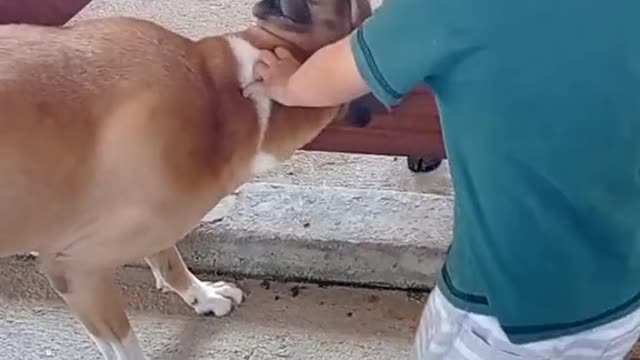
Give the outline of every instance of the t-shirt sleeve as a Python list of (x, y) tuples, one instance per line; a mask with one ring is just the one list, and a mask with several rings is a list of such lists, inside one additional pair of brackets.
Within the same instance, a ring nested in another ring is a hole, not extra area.
[(400, 102), (405, 94), (412, 90), (434, 72), (437, 65), (447, 54), (440, 41), (444, 31), (442, 27), (438, 12), (438, 3), (443, 0), (386, 0), (362, 26), (355, 31), (351, 39), (351, 45), (358, 70), (375, 96), (388, 107), (395, 105)]

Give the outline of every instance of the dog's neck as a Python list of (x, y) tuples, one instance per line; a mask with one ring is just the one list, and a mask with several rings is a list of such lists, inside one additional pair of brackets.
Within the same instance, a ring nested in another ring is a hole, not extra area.
[[(259, 50), (267, 50), (285, 46), (300, 62), (305, 60), (312, 53), (304, 49), (301, 42), (284, 37), (258, 26), (253, 26), (239, 32), (205, 38), (196, 43), (190, 63), (195, 66), (210, 94), (210, 101), (216, 110), (217, 118), (220, 124), (216, 129), (221, 132), (220, 137), (230, 143), (247, 144), (254, 128), (259, 134), (250, 147), (257, 146), (257, 154), (252, 158), (241, 161), (253, 161), (253, 173), (259, 173), (290, 157), (296, 149), (297, 150), (313, 139), (321, 130), (337, 116), (341, 107), (331, 108), (316, 108), (286, 107), (259, 95), (247, 99), (241, 98), (241, 89), (253, 80), (253, 66), (258, 57)], [(252, 106), (241, 106), (248, 101), (253, 102)], [(219, 119), (233, 119), (233, 121), (224, 121)]]

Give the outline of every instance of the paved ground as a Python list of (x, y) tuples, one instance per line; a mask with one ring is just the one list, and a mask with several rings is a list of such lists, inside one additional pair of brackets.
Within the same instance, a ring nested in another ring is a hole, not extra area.
[[(249, 294), (247, 302), (228, 317), (220, 319), (197, 317), (177, 296), (162, 294), (153, 288), (153, 279), (148, 271), (129, 268), (122, 272), (122, 282), (130, 304), (133, 322), (149, 359), (166, 360), (274, 360), (278, 359), (353, 360), (392, 360), (405, 358), (422, 304), (403, 292), (361, 290), (335, 287), (326, 288), (310, 285), (271, 283), (250, 280), (238, 282)], [(34, 270), (33, 262), (15, 259), (1, 259), (0, 265), (0, 359), (5, 360), (35, 360), (44, 359), (77, 360), (100, 360), (100, 356), (65, 306), (49, 288), (44, 278)]]
[[(248, 293), (248, 300), (229, 316), (221, 319), (196, 316), (177, 296), (156, 291), (149, 271), (136, 268), (127, 268), (121, 272), (121, 283), (129, 303), (132, 322), (149, 360), (360, 360), (398, 360), (407, 358), (416, 323), (424, 302), (424, 294), (389, 291), (379, 291), (337, 287), (322, 288), (315, 285), (242, 280), (237, 283)], [(36, 271), (33, 260), (11, 258), (0, 261), (0, 360), (101, 360), (100, 356), (78, 323), (58, 297), (49, 287), (43, 276)], [(640, 348), (630, 359), (640, 360)], [(220, 280), (202, 275), (202, 280)]]

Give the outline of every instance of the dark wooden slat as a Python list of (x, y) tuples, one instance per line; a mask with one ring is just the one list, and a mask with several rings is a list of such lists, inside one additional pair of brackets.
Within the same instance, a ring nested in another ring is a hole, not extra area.
[(54, 26), (59, 26), (64, 24), (74, 16), (92, 0), (0, 0), (0, 24), (17, 23), (23, 23)]
[(390, 155), (407, 155), (426, 156), (432, 159), (446, 159), (446, 154), (443, 142), (438, 111), (431, 93), (422, 89), (417, 89), (416, 91), (408, 95), (405, 101), (389, 113), (376, 115), (368, 126), (363, 128), (356, 128), (342, 124), (334, 124), (328, 127), (311, 142), (305, 146), (304, 150)]
[(432, 159), (445, 159), (446, 155), (440, 133), (397, 131), (392, 129), (380, 130), (356, 129), (343, 127), (327, 128), (323, 133), (306, 146), (305, 150), (370, 154), (403, 156), (408, 155), (424, 156)]

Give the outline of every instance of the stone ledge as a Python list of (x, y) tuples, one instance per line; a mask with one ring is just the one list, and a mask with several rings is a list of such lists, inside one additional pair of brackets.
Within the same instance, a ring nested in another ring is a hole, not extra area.
[(448, 196), (388, 191), (270, 184), (266, 183), (251, 183), (244, 186), (235, 194), (225, 199), (220, 205), (204, 218), (201, 224), (178, 245), (187, 263), (193, 270), (235, 274), (253, 277), (349, 284), (361, 286), (376, 286), (409, 289), (425, 289), (433, 286), (449, 243), (452, 220), (452, 198)]

